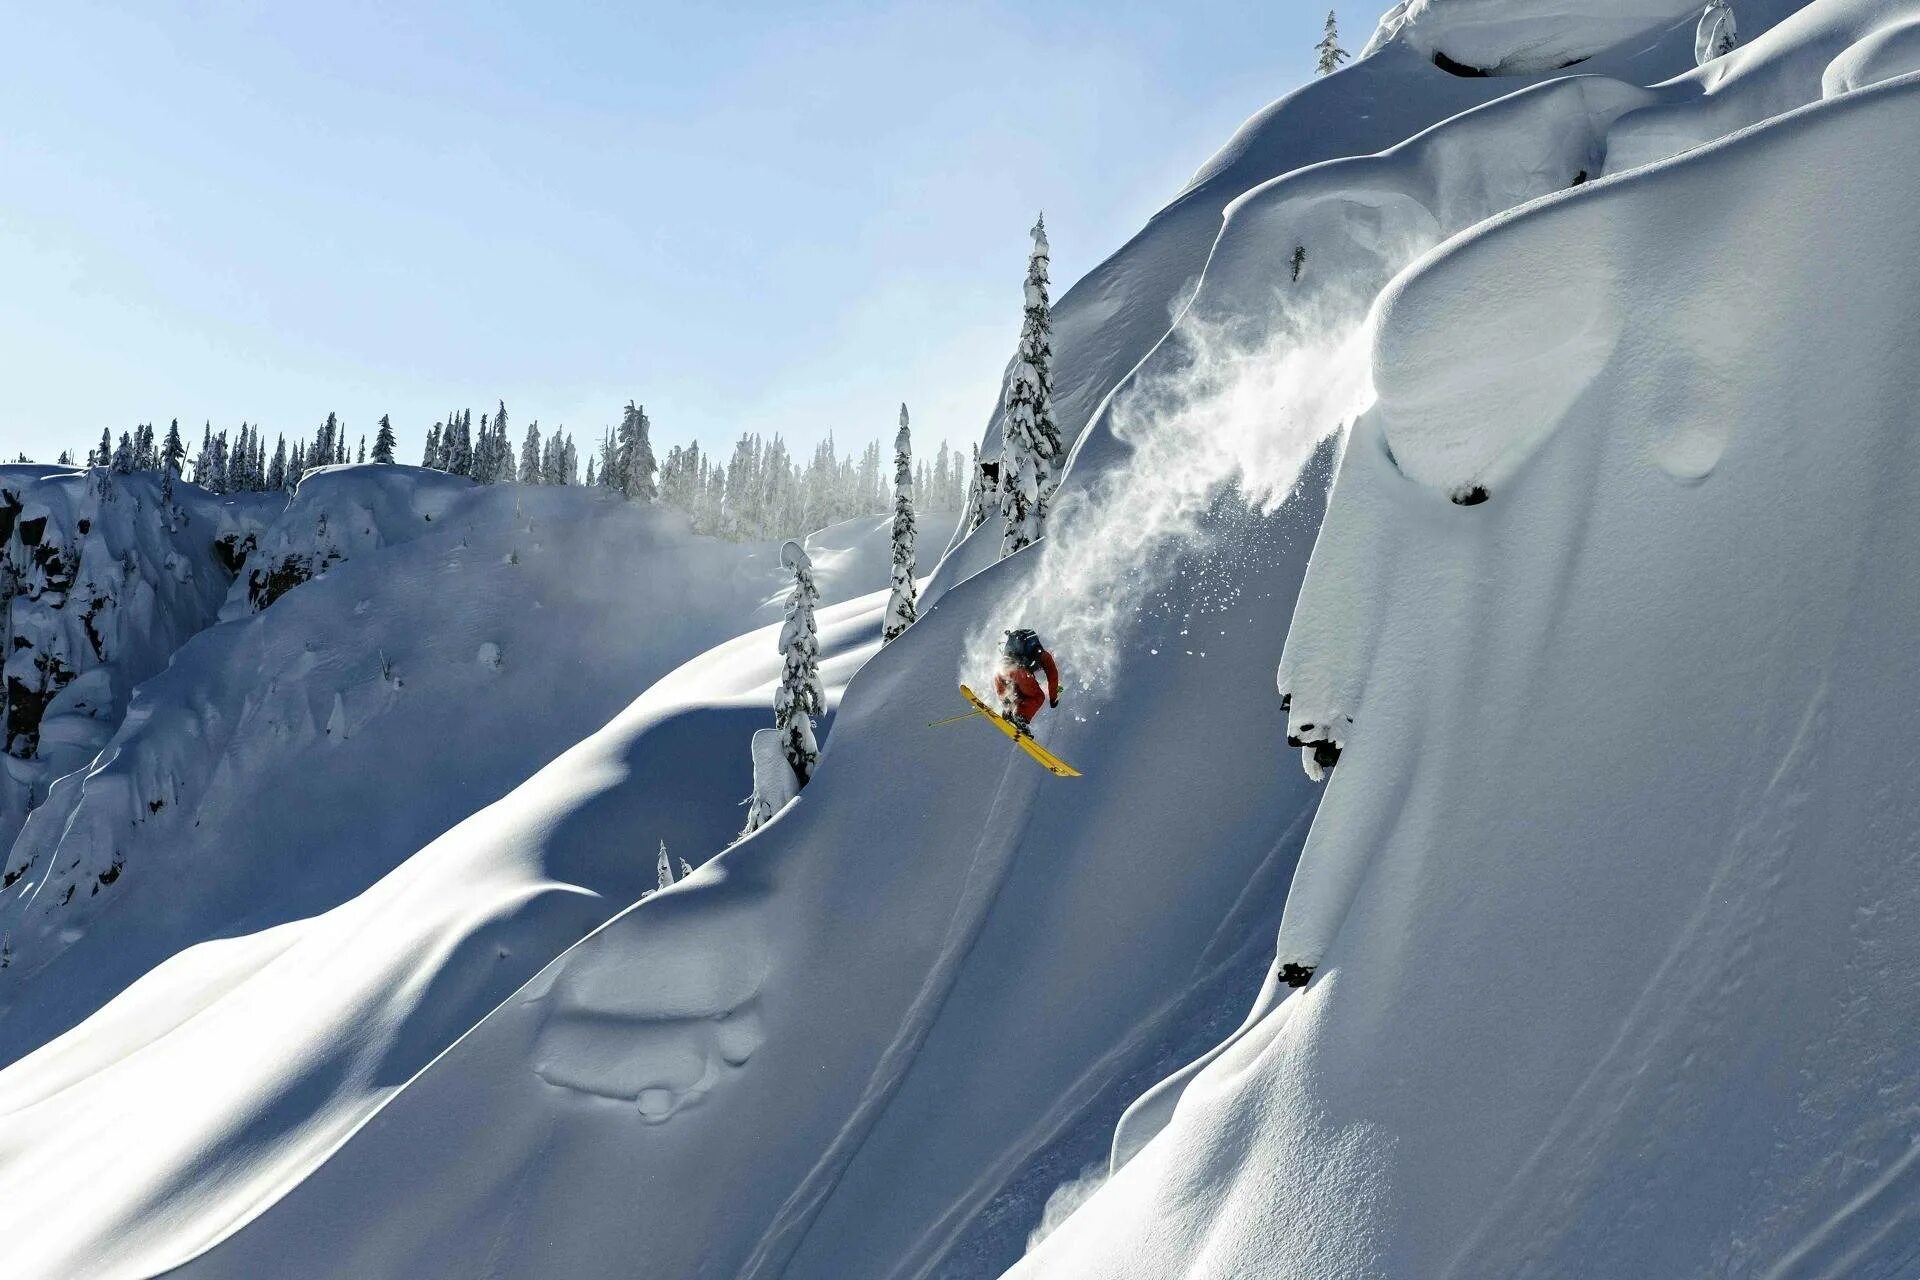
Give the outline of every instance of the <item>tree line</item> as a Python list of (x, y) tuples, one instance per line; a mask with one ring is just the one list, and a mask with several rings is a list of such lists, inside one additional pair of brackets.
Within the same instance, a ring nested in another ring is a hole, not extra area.
[[(682, 513), (696, 532), (732, 540), (772, 540), (798, 536), (843, 520), (887, 513), (896, 498), (877, 439), (857, 453), (841, 454), (831, 434), (804, 457), (796, 456), (779, 434), (743, 433), (725, 457), (695, 442), (672, 447), (657, 459), (651, 443), (651, 421), (643, 408), (629, 401), (618, 427), (607, 430), (581, 470), (581, 453), (571, 433), (529, 422), (516, 446), (510, 435), (509, 414), (503, 400), (475, 426), (471, 409), (452, 412), (428, 427), (420, 465), (487, 484), (586, 485), (610, 489), (633, 501), (659, 503)], [(337, 414), (329, 413), (310, 439), (277, 437), (269, 451), (262, 428), (245, 423), (230, 431), (205, 424), (197, 451), (189, 453), (176, 418), (162, 436), (150, 423), (122, 432), (117, 444), (104, 429), (98, 447), (87, 452), (86, 464), (119, 473), (167, 469), (213, 493), (292, 491), (306, 472), (324, 465), (395, 462), (396, 443), (389, 416), (381, 416), (371, 443), (363, 433), (355, 444)], [(920, 462), (913, 476), (918, 505), (928, 511), (959, 511), (965, 506), (973, 465), (943, 441), (932, 458)], [(71, 452), (61, 453), (59, 463), (74, 466)]]

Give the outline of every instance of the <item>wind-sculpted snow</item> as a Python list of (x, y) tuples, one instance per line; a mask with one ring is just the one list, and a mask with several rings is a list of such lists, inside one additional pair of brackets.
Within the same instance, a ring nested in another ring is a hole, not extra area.
[[(1901, 1276), (1920, 1258), (1910, 1124), (1920, 1099), (1908, 1030), (1920, 1013), (1915, 691), (1920, 494), (1909, 424), (1917, 397), (1920, 170), (1903, 142), (1920, 132), (1920, 80), (1910, 77), (1836, 98), (1660, 166), (1539, 204), (1448, 245), (1399, 283), (1382, 312), (1373, 373), (1380, 400), (1353, 428), (1281, 670), (1295, 707), (1340, 705), (1356, 717), (1284, 910), (1279, 955), (1317, 970), (1304, 992), (1265, 991), (1247, 1025), (1128, 1134), (1125, 1165), (1014, 1274), (1022, 1277), (1433, 1276)], [(1447, 492), (1491, 458), (1505, 478), (1472, 507)], [(1462, 370), (1459, 396), (1434, 395), (1420, 371)], [(1585, 302), (1566, 307), (1565, 280), (1585, 281)], [(1516, 315), (1543, 330), (1520, 343)]]
[(1853, 91), (1920, 70), (1920, 11), (1900, 21), (1892, 21), (1853, 43), (1827, 66), (1822, 73), (1822, 96), (1829, 97)]
[[(1560, 75), (1564, 56), (1504, 78), (1461, 77), (1434, 66), (1430, 51), (1413, 38), (1382, 42), (1378, 50), (1336, 73), (1315, 80), (1255, 113), (1196, 173), (1185, 189), (1128, 242), (1059, 297), (1053, 306), (1054, 418), (1069, 447), (1080, 437), (1114, 389), (1160, 341), (1192, 293), (1231, 203), (1264, 182), (1329, 160), (1377, 153), (1451, 117), (1537, 81)], [(1580, 47), (1592, 56), (1579, 69), (1637, 85), (1652, 84), (1692, 68), (1692, 5), (1670, 0), (1637, 0), (1631, 5), (1576, 6), (1606, 12), (1591, 20)], [(988, 564), (999, 552), (1000, 521), (990, 514), (988, 534), (960, 546), (934, 576), (934, 594)], [(1505, 22), (1508, 39), (1559, 31), (1575, 6), (1559, 3)], [(1740, 13), (1743, 31), (1758, 33), (1800, 0), (1746, 0)], [(1004, 408), (996, 405), (982, 440), (982, 458), (999, 457)], [(1492, 0), (1451, 0), (1487, 12)], [(1649, 17), (1674, 16), (1669, 29)], [(1596, 47), (1591, 40), (1607, 33), (1612, 37)], [(1432, 7), (1453, 11), (1447, 0)], [(1018, 279), (1009, 276), (1010, 299)]]
[[(1194, 295), (1166, 338), (1117, 388), (1084, 436), (1053, 536), (1035, 548), (1034, 590), (1016, 622), (1035, 627), (1095, 696), (1106, 696), (1128, 638), (1127, 615), (1158, 594), (1199, 536), (1212, 501), (1228, 487), (1267, 505), (1289, 493), (1317, 446), (1340, 430), (1371, 397), (1366, 370), (1366, 315), (1377, 292), (1405, 266), (1452, 234), (1536, 198), (1580, 184), (1601, 168), (1609, 122), (1655, 98), (1652, 92), (1597, 77), (1580, 77), (1537, 86), (1445, 122), (1381, 154), (1328, 162), (1262, 184), (1233, 203)], [(978, 686), (991, 676), (1004, 619), (984, 620), (965, 657), (961, 677)], [(1457, 376), (1444, 359), (1411, 377)], [(1514, 321), (1519, 337), (1541, 332), (1531, 317)], [(1305, 736), (1338, 743), (1310, 723)], [(1566, 283), (1570, 299), (1580, 299), (1578, 279)], [(1214, 524), (1210, 532), (1231, 537), (1232, 525)], [(1451, 382), (1432, 394), (1460, 394)]]

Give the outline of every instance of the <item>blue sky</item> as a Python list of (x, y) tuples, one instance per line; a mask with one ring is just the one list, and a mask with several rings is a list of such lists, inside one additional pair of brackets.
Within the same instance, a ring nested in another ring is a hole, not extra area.
[[(307, 434), (332, 410), (357, 434), (391, 412), (410, 461), (427, 424), (449, 409), (507, 402), (516, 433), (531, 417), (594, 437), (629, 397), (646, 403), (662, 443), (779, 431), (802, 448), (828, 433), (859, 443), (886, 433), (900, 399), (913, 404), (919, 439), (976, 437), (1017, 333), (1027, 226), (1046, 208), (1057, 294), (1130, 235), (1250, 113), (1306, 79), (1324, 10), (1300, 0), (809, 3), (203, 3), (12, 5), (0, 70), (0, 447), (44, 459), (147, 419)], [(1343, 12), (1345, 44), (1357, 49), (1375, 14)]]

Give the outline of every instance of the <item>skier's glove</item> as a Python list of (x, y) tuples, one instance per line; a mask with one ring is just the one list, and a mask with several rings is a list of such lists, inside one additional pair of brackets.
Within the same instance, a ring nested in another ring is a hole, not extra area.
[(1059, 703), (1058, 696), (1056, 695), (1049, 699), (1049, 707), (1057, 709)]

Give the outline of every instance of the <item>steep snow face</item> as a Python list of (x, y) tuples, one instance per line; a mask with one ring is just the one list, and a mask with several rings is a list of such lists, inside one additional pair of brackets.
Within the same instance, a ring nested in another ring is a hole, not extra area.
[(1604, 4), (1585, 0), (1400, 0), (1383, 17), (1361, 56), (1369, 56), (1394, 41), (1403, 42), (1457, 75), (1503, 76), (1535, 74), (1569, 67), (1632, 37), (1685, 22), (1689, 33), (1701, 6), (1698, 0), (1609, 0)]
[[(1117, 1175), (1013, 1274), (1024, 1277), (1908, 1275), (1920, 1253), (1913, 1217), (1911, 1120), (1920, 1103), (1908, 1029), (1920, 1012), (1920, 917), (1915, 653), (1920, 477), (1908, 430), (1920, 380), (1913, 360), (1920, 172), (1904, 143), (1920, 130), (1920, 82), (1911, 77), (1834, 99), (1667, 164), (1537, 205), (1448, 246), (1398, 283), (1383, 306), (1373, 362), (1379, 401), (1354, 427), (1281, 669), (1294, 705), (1343, 706), (1354, 724), (1292, 887), (1279, 937), (1280, 956), (1318, 967), (1304, 992), (1266, 991), (1244, 1030), (1156, 1104)], [(1485, 503), (1450, 503), (1461, 483), (1492, 476)], [(1435, 397), (1424, 370), (1462, 393)]]
[[(102, 469), (0, 466), (0, 639), (4, 639), (5, 770), (0, 773), (0, 850), (9, 846), (29, 810), (46, 798), (51, 782), (89, 761), (119, 724), (134, 685), (161, 669), (181, 642), (211, 623), (233, 576), (236, 546), (256, 533), (282, 505), (278, 496), (249, 495), (220, 499), (185, 483), (174, 486), (170, 508), (163, 501), (161, 476), (149, 472), (114, 476)], [(18, 868), (9, 860), (4, 881), (11, 886)], [(91, 893), (98, 881), (77, 887)]]
[[(358, 893), (453, 824), (510, 790), (683, 660), (760, 619), (780, 579), (770, 548), (691, 537), (675, 517), (574, 488), (481, 487), (437, 472), (398, 466), (346, 466), (309, 474), (285, 516), (259, 535), (250, 567), (299, 563), (324, 573), (253, 615), (244, 575), (227, 602), (240, 619), (195, 638), (138, 696), (131, 714), (89, 769), (62, 779), (16, 841), (0, 916), (11, 964), (0, 976), (0, 1061), (11, 1060), (75, 1023), (165, 957), (206, 938), (256, 930), (320, 913)], [(888, 525), (881, 517), (817, 534), (830, 601), (886, 581)], [(666, 819), (660, 833), (696, 861), (721, 844), (728, 825)], [(745, 730), (737, 753), (712, 767), (746, 795)]]
[[(1298, 433), (1285, 429), (1265, 444), (1239, 428), (1255, 418), (1259, 378), (1287, 350), (1338, 351), (1386, 279), (1449, 234), (1559, 188), (1678, 153), (1819, 97), (1820, 65), (1801, 78), (1808, 41), (1781, 42), (1695, 72), (1691, 20), (1666, 20), (1672, 4), (1606, 6), (1608, 39), (1570, 82), (1551, 69), (1498, 77), (1461, 76), (1441, 70), (1414, 40), (1383, 40), (1367, 58), (1305, 86), (1256, 115), (1134, 239), (1069, 290), (1053, 309), (1056, 419), (1075, 450), (1060, 502), (1118, 506), (1102, 489), (1139, 447), (1138, 419), (1162, 420), (1172, 404), (1246, 405), (1226, 434), (1187, 415), (1193, 454), (1213, 460), (1206, 476), (1185, 465), (1173, 500), (1192, 511), (1191, 490), (1226, 481), (1238, 467), (1253, 474), (1257, 485), (1284, 487), (1298, 468)], [(956, 544), (934, 574), (930, 596), (992, 562), (999, 554), (1003, 519), (989, 510), (981, 534)], [(1827, 2), (1829, 36), (1844, 47), (1858, 30), (1884, 18), (1883, 0), (1841, 6)], [(1800, 7), (1804, 0), (1745, 0), (1740, 21), (1749, 38), (1765, 32)], [(1559, 11), (1529, 15), (1522, 6), (1512, 28), (1561, 29)], [(1128, 570), (1152, 580), (1158, 538), (1148, 537)], [(1001, 415), (997, 410), (982, 445), (983, 458), (998, 457)], [(1487, 21), (1494, 7), (1467, 5)]]
[[(1266, 181), (1338, 157), (1366, 155), (1395, 146), (1426, 128), (1555, 72), (1567, 58), (1547, 59), (1518, 78), (1462, 77), (1439, 69), (1411, 35), (1405, 40), (1380, 42), (1373, 55), (1298, 88), (1255, 114), (1198, 170), (1185, 189), (1128, 242), (1059, 297), (1052, 307), (1055, 423), (1071, 448), (1107, 397), (1161, 339), (1199, 280), (1229, 203)], [(1535, 20), (1539, 33), (1573, 21), (1615, 34), (1585, 52), (1598, 54), (1580, 68), (1640, 85), (1652, 84), (1692, 68), (1692, 6), (1668, 0), (1602, 5), (1607, 17), (1577, 19), (1567, 11), (1590, 6), (1543, 5)], [(986, 565), (998, 554), (1001, 531), (998, 513), (991, 514), (986, 537), (974, 539), (934, 576), (934, 594)], [(1742, 32), (1758, 33), (1801, 0), (1752, 0), (1741, 7)], [(1459, 6), (1492, 21), (1493, 0), (1440, 0), (1417, 26), (1435, 23)], [(981, 444), (982, 458), (999, 458), (1005, 406), (995, 405)], [(1017, 332), (1018, 276), (1010, 262), (1008, 279), (1009, 353)], [(1082, 485), (1100, 468), (1078, 467)], [(1517, 18), (1509, 24), (1516, 31), (1528, 24)]]

